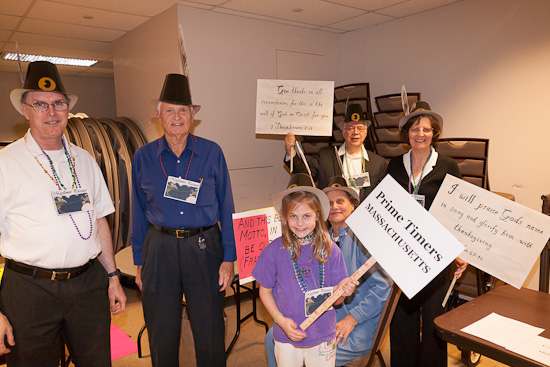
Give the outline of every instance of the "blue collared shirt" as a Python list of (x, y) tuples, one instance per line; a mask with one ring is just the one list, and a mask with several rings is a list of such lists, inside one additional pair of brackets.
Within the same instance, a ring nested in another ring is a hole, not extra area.
[[(232, 219), (234, 204), (228, 168), (221, 148), (214, 142), (189, 134), (185, 148), (179, 158), (172, 152), (164, 136), (138, 149), (134, 154), (132, 169), (132, 232), (131, 237), (134, 262), (137, 266), (142, 264), (142, 249), (149, 224), (172, 229), (205, 227), (220, 223), (224, 250), (224, 262), (232, 262), (236, 260), (236, 253)], [(198, 182), (202, 181), (196, 205), (163, 197), (167, 181), (167, 175)]]

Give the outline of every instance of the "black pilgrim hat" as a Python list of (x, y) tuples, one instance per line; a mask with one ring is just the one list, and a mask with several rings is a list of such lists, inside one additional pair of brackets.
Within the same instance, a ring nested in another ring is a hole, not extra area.
[(10, 94), (10, 99), (13, 105), (20, 114), (23, 114), (21, 108), (21, 98), (24, 93), (30, 91), (56, 92), (66, 95), (69, 99), (69, 111), (75, 105), (78, 99), (77, 95), (66, 92), (56, 65), (47, 61), (35, 61), (28, 64), (27, 72), (23, 88), (14, 89)]
[(339, 128), (343, 131), (344, 129), (345, 123), (352, 122), (361, 122), (367, 126), (370, 126), (371, 122), (370, 120), (367, 120), (360, 104), (355, 103), (347, 105), (345, 120), (339, 124)]
[(167, 74), (165, 80), (163, 88), (160, 95), (159, 102), (163, 102), (181, 105), (193, 106), (196, 114), (199, 111), (201, 107), (200, 105), (194, 105), (192, 102), (191, 95), (188, 78), (184, 75), (180, 74)]

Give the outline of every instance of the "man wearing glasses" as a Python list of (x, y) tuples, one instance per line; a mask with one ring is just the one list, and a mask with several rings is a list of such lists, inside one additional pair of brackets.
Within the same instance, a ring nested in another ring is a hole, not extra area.
[[(371, 122), (366, 119), (360, 104), (350, 104), (347, 109), (344, 123), (339, 126), (343, 133), (345, 143), (337, 148), (331, 146), (320, 149), (318, 155), (308, 160), (308, 164), (314, 179), (317, 183), (318, 188), (323, 189), (327, 186), (329, 179), (334, 176), (344, 176), (350, 185), (359, 195), (361, 202), (385, 176), (387, 165), (386, 160), (374, 153), (365, 149), (363, 145)], [(285, 138), (285, 147), (286, 151), (285, 164), (289, 165), (292, 154), (294, 168), (293, 173), (308, 173), (302, 160), (295, 154), (295, 150), (291, 149), (294, 145), (296, 140), (294, 134), (290, 133)]]
[[(88, 152), (69, 143), (63, 135), (68, 122), (69, 111), (78, 99), (76, 95), (66, 93), (55, 65), (44, 61), (29, 63), (24, 88), (11, 91), (10, 97), (13, 105), (29, 122), (30, 127), (25, 136), (0, 151), (0, 254), (6, 258), (0, 293), (0, 354), (7, 354), (8, 366), (59, 366), (62, 336), (76, 366), (110, 366), (110, 321), (109, 306), (114, 315), (125, 310), (126, 297), (119, 281), (120, 272), (115, 265), (110, 230), (105, 217), (115, 210), (99, 166)], [(76, 196), (82, 205), (68, 205)]]

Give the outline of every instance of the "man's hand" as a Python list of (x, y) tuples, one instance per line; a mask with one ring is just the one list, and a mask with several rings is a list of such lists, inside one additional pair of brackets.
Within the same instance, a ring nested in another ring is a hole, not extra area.
[(6, 354), (12, 351), (4, 343), (5, 339), (10, 346), (14, 346), (15, 344), (12, 327), (7, 318), (0, 312), (0, 355)]
[(118, 276), (114, 276), (109, 279), (109, 284), (108, 293), (110, 305), (110, 309), (113, 315), (116, 315), (121, 313), (125, 310), (126, 306), (126, 296), (124, 292), (120, 283), (120, 280)]
[(292, 133), (288, 133), (285, 137), (285, 150), (287, 155), (291, 160), (296, 153), (292, 151), (294, 150), (292, 148), (294, 147), (296, 140), (295, 135)]
[(141, 291), (142, 291), (142, 287), (141, 270), (142, 266), (140, 265), (138, 266), (137, 267), (137, 271), (136, 275), (135, 282), (138, 286), (140, 290)]
[(221, 288), (220, 288), (219, 292), (221, 292), (225, 290), (232, 282), (234, 278), (234, 263), (232, 262), (222, 262), (219, 269), (219, 284)]
[(337, 345), (341, 339), (342, 341), (341, 346), (346, 342), (347, 338), (354, 328), (358, 323), (356, 319), (354, 318), (352, 314), (348, 314), (346, 317), (336, 324), (336, 343)]

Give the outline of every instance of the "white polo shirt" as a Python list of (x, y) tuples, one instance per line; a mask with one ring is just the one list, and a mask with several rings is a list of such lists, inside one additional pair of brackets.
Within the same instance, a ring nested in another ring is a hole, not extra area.
[[(59, 268), (76, 267), (82, 265), (99, 254), (101, 250), (97, 229), (96, 220), (114, 212), (114, 207), (102, 174), (94, 158), (86, 151), (74, 145), (69, 145), (64, 137), (65, 144), (68, 148), (70, 157), (74, 157), (76, 173), (81, 188), (87, 189), (93, 209), (88, 217), (87, 212), (78, 212), (71, 215), (58, 215), (51, 192), (59, 190), (51, 177), (54, 177), (50, 163), (28, 130), (26, 140), (22, 138), (0, 150), (0, 255), (27, 264), (50, 269)], [(73, 180), (66, 154), (61, 150), (47, 152), (60, 179), (66, 188), (71, 189)], [(84, 240), (90, 233), (92, 229), (92, 234), (88, 240)]]

